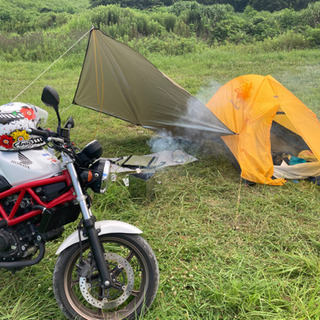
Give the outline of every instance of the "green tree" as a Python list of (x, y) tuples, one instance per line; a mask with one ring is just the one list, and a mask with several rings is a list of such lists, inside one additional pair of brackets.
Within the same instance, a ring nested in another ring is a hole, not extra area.
[(249, 0), (248, 4), (252, 6), (255, 9), (259, 11), (271, 11), (269, 12), (279, 11), (286, 8), (291, 8), (295, 10), (300, 10), (307, 7), (308, 5), (309, 4), (314, 2), (317, 0)]
[(234, 10), (238, 12), (243, 12), (246, 7), (249, 3), (249, 0), (197, 0), (198, 3), (206, 5), (223, 4), (230, 4), (232, 7), (233, 5)]
[[(196, 0), (200, 4), (206, 5), (225, 4), (231, 4), (236, 12), (243, 12), (248, 5), (250, 5), (255, 9), (259, 11), (271, 11), (269, 12), (279, 11), (286, 8), (297, 10), (307, 8), (308, 4), (318, 1), (316, 0)], [(95, 7), (101, 5), (119, 4), (122, 7), (129, 7), (141, 9), (147, 9), (158, 6), (170, 6), (176, 3), (181, 2), (188, 2), (188, 0), (90, 0), (91, 7)]]
[(119, 4), (122, 7), (130, 7), (140, 9), (146, 9), (158, 6), (168, 6), (172, 5), (173, 1), (171, 0), (120, 0), (122, 1), (116, 0), (90, 0), (90, 4), (92, 8), (101, 5)]

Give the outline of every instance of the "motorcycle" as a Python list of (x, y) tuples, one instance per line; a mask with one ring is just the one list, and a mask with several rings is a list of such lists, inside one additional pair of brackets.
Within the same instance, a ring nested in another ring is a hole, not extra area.
[(102, 147), (97, 140), (91, 141), (81, 150), (76, 148), (70, 138), (70, 131), (75, 125), (71, 116), (62, 127), (59, 112), (59, 95), (53, 87), (46, 86), (43, 90), (41, 99), (44, 104), (54, 108), (58, 121), (57, 132), (39, 127), (38, 116), (47, 112), (40, 108), (30, 105), (19, 106), (14, 103), (6, 105), (10, 112), (0, 112), (0, 124), (3, 128), (0, 138), (0, 267), (14, 272), (39, 263), (45, 255), (45, 244), (62, 236), (65, 225), (76, 221), (81, 216), (77, 229), (63, 241), (56, 253), (58, 255), (53, 274), (53, 283), (54, 295), (61, 310), (68, 319), (133, 319), (144, 313), (154, 301), (159, 283), (159, 272), (157, 260), (151, 247), (141, 235), (141, 230), (125, 222), (109, 220), (97, 221), (91, 210), (92, 202), (88, 190), (98, 193), (105, 193), (110, 176), (110, 162), (102, 158)]

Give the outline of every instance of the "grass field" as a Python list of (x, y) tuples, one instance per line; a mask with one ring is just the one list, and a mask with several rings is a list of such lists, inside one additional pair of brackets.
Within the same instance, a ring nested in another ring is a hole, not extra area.
[[(289, 182), (281, 187), (258, 185), (251, 187), (245, 186), (220, 145), (211, 141), (204, 141), (201, 146), (190, 145), (187, 150), (198, 158), (199, 162), (159, 171), (155, 177), (155, 192), (153, 197), (146, 197), (143, 186), (134, 193), (120, 182), (113, 183), (106, 195), (95, 195), (94, 210), (99, 219), (117, 219), (128, 222), (142, 229), (145, 237), (154, 249), (159, 263), (160, 273), (160, 285), (157, 297), (151, 309), (143, 319), (195, 320), (200, 319), (320, 319), (320, 272), (319, 187), (307, 181)], [(154, 55), (147, 56), (158, 68), (193, 94), (199, 96), (205, 103), (220, 85), (237, 76), (252, 73), (273, 76), (289, 89), (319, 116), (320, 112), (320, 50), (281, 52), (266, 52), (248, 47), (227, 47), (179, 57)], [(14, 274), (3, 270), (0, 285), (0, 320), (63, 319), (54, 299), (52, 288), (52, 273), (56, 258), (54, 254), (59, 245), (58, 241), (48, 244), (46, 257), (37, 265)], [(92, 138), (99, 119), (99, 114), (76, 106), (70, 106), (77, 83), (83, 57), (71, 57), (58, 63), (16, 99), (43, 107), (40, 98), (42, 87), (47, 84), (55, 87), (60, 94), (62, 117), (65, 121), (69, 115), (74, 115), (76, 126), (72, 134), (78, 146), (83, 146)], [(104, 156), (121, 156), (131, 154), (145, 154), (150, 152), (148, 142), (154, 134), (146, 130), (103, 115), (95, 136), (104, 145)], [(0, 61), (1, 105), (10, 101), (17, 95), (51, 63), (9, 62)], [(65, 233), (65, 237), (73, 231), (75, 225), (69, 225)], [(54, 129), (55, 121), (51, 110), (51, 125)]]

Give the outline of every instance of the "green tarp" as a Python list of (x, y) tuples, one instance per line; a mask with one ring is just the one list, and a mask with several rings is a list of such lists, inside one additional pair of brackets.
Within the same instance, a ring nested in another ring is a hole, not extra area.
[(91, 29), (86, 55), (73, 103), (79, 105), (90, 108), (150, 129), (156, 131), (167, 130), (178, 136), (195, 136), (205, 133), (212, 137), (233, 133), (216, 118), (214, 114), (201, 102), (158, 70), (152, 63), (126, 45), (107, 36), (98, 29)]

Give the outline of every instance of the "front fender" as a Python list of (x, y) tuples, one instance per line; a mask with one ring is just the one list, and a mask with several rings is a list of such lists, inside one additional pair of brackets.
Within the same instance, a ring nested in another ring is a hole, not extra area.
[[(103, 221), (99, 221), (95, 222), (95, 227), (96, 229), (100, 229), (99, 236), (101, 235), (113, 233), (139, 234), (143, 233), (142, 232), (141, 230), (127, 223), (121, 221), (109, 220), (101, 220)], [(67, 248), (74, 244), (79, 242), (79, 235), (78, 231), (75, 231), (66, 239), (64, 241), (60, 246), (56, 252), (57, 256), (59, 254)], [(81, 241), (89, 239), (87, 238), (89, 237), (84, 237), (81, 231)]]

